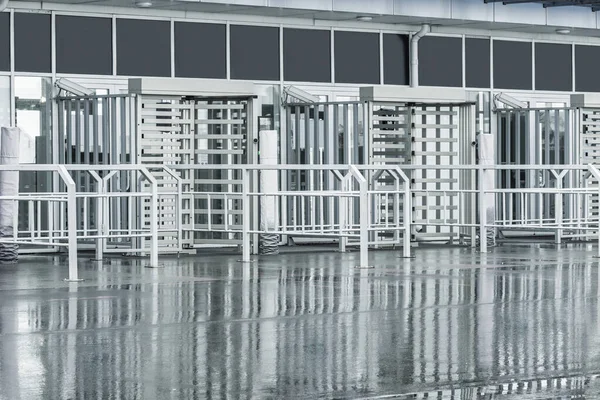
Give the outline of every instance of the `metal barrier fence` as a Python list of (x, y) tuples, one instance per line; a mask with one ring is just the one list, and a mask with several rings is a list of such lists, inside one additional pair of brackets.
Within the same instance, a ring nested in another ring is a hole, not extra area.
[[(360, 249), (360, 267), (368, 267), (368, 249), (384, 246), (403, 246), (403, 256), (410, 257), (414, 232), (424, 227), (444, 227), (450, 230), (470, 230), (471, 246), (477, 246), (477, 238), (492, 230), (535, 230), (553, 234), (557, 244), (566, 238), (598, 239), (600, 255), (600, 217), (588, 211), (600, 200), (600, 173), (594, 165), (528, 165), (376, 166), (354, 165), (253, 165), (227, 166), (228, 171), (240, 176), (240, 184), (228, 191), (212, 192), (197, 190), (183, 192), (179, 169), (194, 173), (218, 168), (212, 165), (178, 165), (174, 167), (130, 165), (18, 165), (0, 167), (0, 171), (48, 172), (54, 174), (56, 192), (52, 193), (21, 193), (16, 196), (1, 196), (0, 200), (16, 201), (28, 210), (28, 219), (15, 227), (12, 238), (0, 238), (0, 243), (15, 243), (25, 246), (45, 246), (55, 250), (68, 247), (70, 280), (77, 280), (77, 249), (95, 249), (97, 259), (101, 261), (106, 253), (149, 255), (152, 267), (158, 265), (159, 243), (166, 237), (173, 238), (175, 248), (183, 250), (181, 240), (184, 234), (207, 233), (222, 233), (235, 238), (242, 250), (242, 260), (247, 262), (256, 251), (259, 234), (320, 237), (334, 238), (339, 241), (340, 250), (345, 251), (349, 245)], [(410, 172), (420, 168), (432, 170), (446, 169), (477, 175), (477, 189), (425, 189), (411, 187)], [(555, 187), (494, 188), (482, 184), (514, 170), (545, 173), (554, 176)], [(254, 184), (263, 173), (282, 182), (291, 170), (315, 182), (309, 187), (262, 192)], [(74, 178), (86, 173), (93, 182), (92, 190), (78, 191)], [(185, 222), (182, 218), (182, 202), (201, 206), (194, 210), (193, 220)], [(419, 196), (438, 199), (434, 202), (419, 204), (419, 210), (415, 210), (413, 199)], [(155, 174), (173, 178), (161, 187)], [(479, 240), (481, 252), (486, 252), (488, 245), (486, 240)], [(120, 183), (124, 178), (132, 182), (125, 191)], [(335, 183), (326, 187), (320, 183), (326, 179)], [(259, 223), (268, 217), (271, 223)], [(172, 251), (173, 247), (169, 246), (162, 251)], [(268, 204), (259, 209), (256, 204)], [(489, 215), (490, 206), (496, 211)]]

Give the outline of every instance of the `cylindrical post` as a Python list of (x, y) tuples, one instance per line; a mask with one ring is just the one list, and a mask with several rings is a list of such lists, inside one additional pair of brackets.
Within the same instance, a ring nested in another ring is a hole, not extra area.
[[(279, 253), (279, 235), (277, 234), (279, 222), (279, 199), (276, 194), (279, 190), (279, 171), (274, 169), (262, 169), (260, 173), (261, 206), (260, 215), (261, 228), (260, 243), (259, 249), (261, 254), (268, 254), (273, 255)], [(274, 130), (261, 130), (259, 142), (260, 162), (261, 165), (278, 165), (278, 131)]]
[(151, 210), (150, 214), (151, 232), (151, 238), (150, 261), (151, 267), (158, 267), (158, 203), (158, 185), (156, 181), (151, 183)]
[(360, 183), (360, 195), (359, 199), (360, 217), (359, 223), (360, 225), (360, 267), (364, 268), (368, 267), (368, 258), (369, 224), (370, 220), (369, 215), (369, 206), (368, 183), (365, 181)]
[(562, 234), (563, 212), (563, 200), (562, 193), (561, 189), (563, 188), (562, 176), (557, 177), (557, 178), (557, 189), (560, 191), (555, 194), (555, 201), (556, 205), (555, 210), (555, 218), (557, 226), (555, 237), (555, 244), (561, 244), (562, 240)]
[[(96, 212), (97, 228), (98, 238), (96, 242), (96, 261), (103, 261), (103, 243), (104, 239), (102, 237), (104, 234), (105, 230), (103, 213), (104, 209), (104, 199), (103, 195), (105, 194), (104, 185), (102, 181), (97, 181), (98, 188), (98, 192), (99, 196), (96, 202)], [(83, 200), (87, 202), (87, 198)]]
[(77, 260), (77, 221), (76, 190), (74, 182), (66, 182), (67, 186), (67, 212), (68, 216), (67, 220), (68, 224), (67, 230), (68, 238), (68, 247), (69, 281), (78, 281), (79, 279), (78, 275)]
[(245, 168), (242, 171), (242, 243), (242, 262), (250, 262), (251, 245), (250, 236), (249, 229), (250, 231), (250, 198), (249, 194), (250, 182), (249, 183), (250, 171)]
[(403, 252), (403, 256), (407, 258), (411, 256), (411, 234), (412, 212), (412, 195), (410, 189), (410, 183), (407, 179), (404, 184), (404, 199), (403, 203), (404, 225)]
[(480, 238), (480, 249), (481, 253), (487, 253), (486, 227), (487, 221), (487, 208), (484, 184), (483, 185), (484, 179), (485, 170), (483, 166), (480, 166), (479, 169), (479, 210), (480, 230), (479, 234)]

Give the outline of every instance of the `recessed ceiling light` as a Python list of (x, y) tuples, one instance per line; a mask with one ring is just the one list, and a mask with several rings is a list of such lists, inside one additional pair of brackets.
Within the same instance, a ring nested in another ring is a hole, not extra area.
[(557, 28), (555, 32), (558, 34), (566, 35), (571, 33), (571, 30), (567, 28), (559, 28), (558, 30)]
[(142, 8), (147, 8), (152, 6), (153, 5), (151, 1), (147, 0), (140, 0), (135, 2), (136, 6)]
[(373, 17), (369, 16), (358, 16), (356, 19), (359, 21), (365, 22), (372, 21)]

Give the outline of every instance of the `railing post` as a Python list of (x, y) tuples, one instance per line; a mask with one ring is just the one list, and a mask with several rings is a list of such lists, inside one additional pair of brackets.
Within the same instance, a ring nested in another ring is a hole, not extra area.
[[(339, 252), (346, 252), (347, 237), (343, 235), (347, 227), (348, 209), (348, 204), (350, 201), (350, 197), (341, 196), (339, 199), (339, 205), (338, 209), (339, 215), (339, 227), (340, 231), (339, 244)], [(341, 191), (344, 193), (352, 191), (349, 176), (345, 175), (341, 182)]]
[(369, 215), (369, 201), (368, 184), (365, 180), (359, 183), (360, 193), (359, 201), (360, 215), (360, 267), (364, 268), (368, 267), (368, 257), (369, 235), (370, 216)]
[(403, 215), (404, 222), (403, 253), (403, 257), (407, 258), (411, 258), (411, 248), (412, 206), (412, 196), (410, 182), (407, 178), (405, 181), (404, 187)]
[(243, 168), (242, 171), (242, 238), (242, 262), (246, 263), (251, 261), (250, 255), (251, 253), (250, 227), (251, 219), (250, 213), (251, 213), (249, 192), (250, 188), (250, 172), (247, 168)]
[(78, 276), (77, 255), (77, 214), (76, 191), (76, 187), (74, 182), (64, 166), (58, 166), (58, 172), (66, 185), (67, 193), (67, 225), (68, 256), (69, 276), (67, 281), (81, 281)]
[(480, 249), (481, 253), (487, 253), (487, 209), (485, 198), (484, 181), (484, 177), (485, 171), (484, 166), (479, 166), (478, 173), (479, 197), (479, 215), (480, 227), (479, 231)]
[(151, 210), (150, 214), (151, 232), (150, 267), (158, 267), (158, 202), (158, 185), (155, 179), (154, 181), (151, 182)]
[(555, 195), (555, 204), (556, 202), (555, 211), (555, 217), (557, 228), (555, 235), (555, 244), (561, 244), (562, 240), (562, 229), (561, 229), (563, 221), (563, 199), (561, 190), (563, 187), (562, 177), (558, 177), (557, 180), (557, 189), (559, 190)]

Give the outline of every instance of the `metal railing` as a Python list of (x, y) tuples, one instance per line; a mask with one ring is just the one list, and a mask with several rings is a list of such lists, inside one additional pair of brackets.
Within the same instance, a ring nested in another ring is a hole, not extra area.
[[(414, 230), (424, 225), (469, 233), (472, 246), (489, 230), (540, 230), (554, 234), (558, 244), (566, 237), (597, 238), (600, 252), (600, 219), (588, 211), (600, 201), (600, 172), (594, 165), (459, 165), (443, 166), (287, 165), (178, 165), (174, 166), (142, 165), (19, 165), (0, 167), (0, 171), (24, 171), (47, 172), (55, 175), (55, 193), (21, 193), (16, 196), (1, 196), (0, 200), (14, 200), (27, 209), (27, 219), (16, 227), (11, 238), (0, 238), (0, 243), (15, 243), (26, 246), (68, 247), (70, 280), (77, 280), (77, 249), (95, 249), (97, 259), (101, 261), (106, 253), (149, 255), (151, 266), (157, 266), (161, 240), (168, 236), (175, 241), (164, 250), (182, 250), (182, 237), (199, 233), (222, 234), (241, 247), (243, 261), (250, 261), (251, 254), (256, 252), (259, 235), (326, 237), (338, 240), (342, 252), (349, 246), (358, 246), (360, 250), (360, 267), (368, 267), (368, 250), (382, 246), (402, 246), (405, 258), (410, 256)], [(418, 168), (435, 170), (449, 169), (477, 176), (477, 187), (458, 186), (456, 190), (411, 188), (410, 173)], [(181, 169), (191, 173), (219, 168), (233, 171), (240, 180), (223, 191), (182, 190)], [(511, 188), (486, 187), (482, 182), (495, 182), (497, 175), (509, 173), (514, 170), (552, 175), (553, 187), (538, 186)], [(283, 183), (290, 171), (313, 178), (313, 186), (262, 192), (257, 184), (262, 173)], [(95, 184), (79, 190), (76, 181), (82, 180), (81, 174), (87, 174)], [(480, 250), (487, 252), (487, 241), (479, 240)], [(130, 183), (125, 189), (121, 183), (125, 176)], [(260, 224), (267, 216), (273, 221), (269, 224)], [(412, 201), (420, 196), (419, 210)], [(491, 205), (495, 210), (492, 218), (488, 212)], [(428, 198), (435, 198), (437, 203), (427, 203)]]

